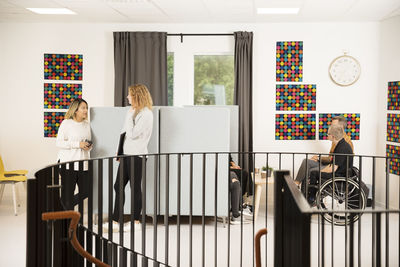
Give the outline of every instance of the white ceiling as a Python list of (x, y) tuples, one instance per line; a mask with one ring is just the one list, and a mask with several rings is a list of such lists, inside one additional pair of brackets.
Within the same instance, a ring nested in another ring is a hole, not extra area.
[[(193, 23), (197, 22), (208, 23), (224, 22), (229, 23), (285, 22), (317, 22), (334, 21), (338, 22), (347, 21), (379, 21), (394, 16), (400, 15), (400, 0), (0, 0), (0, 22), (110, 22), (149, 23)], [(300, 7), (300, 12), (296, 15), (258, 15), (255, 10), (259, 7)], [(68, 8), (77, 13), (77, 15), (40, 15), (24, 9), (28, 7), (45, 8), (58, 8), (63, 7)]]

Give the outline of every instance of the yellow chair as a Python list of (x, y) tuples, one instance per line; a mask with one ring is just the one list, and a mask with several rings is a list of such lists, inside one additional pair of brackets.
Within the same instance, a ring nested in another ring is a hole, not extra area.
[[(4, 165), (1, 156), (0, 157), (0, 186), (1, 184), (0, 191), (0, 201), (1, 201), (3, 194), (5, 186), (5, 184), (12, 184), (13, 194), (13, 200), (15, 216), (17, 216), (17, 206), (16, 191), (15, 184), (19, 182), (26, 182), (27, 178), (26, 175), (28, 172), (27, 170), (23, 170), (7, 171), (4, 170)], [(19, 198), (18, 201), (19, 203)]]

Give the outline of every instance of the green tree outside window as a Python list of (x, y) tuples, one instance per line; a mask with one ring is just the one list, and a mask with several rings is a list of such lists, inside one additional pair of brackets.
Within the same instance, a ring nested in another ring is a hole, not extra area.
[(194, 105), (233, 105), (234, 80), (234, 59), (233, 55), (199, 55), (194, 57)]
[(174, 76), (174, 53), (168, 53), (167, 56), (167, 76), (168, 94), (168, 106), (173, 106), (173, 94)]

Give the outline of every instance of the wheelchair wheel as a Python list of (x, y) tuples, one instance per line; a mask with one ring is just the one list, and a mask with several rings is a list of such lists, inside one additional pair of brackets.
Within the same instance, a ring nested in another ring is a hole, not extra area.
[(339, 211), (336, 213), (324, 213), (323, 216), (328, 222), (332, 222), (336, 225), (344, 225), (348, 223), (357, 221), (361, 214), (346, 214), (340, 211), (355, 209), (365, 209), (366, 203), (366, 196), (364, 191), (359, 189), (359, 184), (351, 178), (348, 178), (347, 183), (347, 204), (346, 201), (346, 178), (340, 177), (334, 179), (334, 184), (332, 179), (325, 181), (316, 195), (317, 207), (322, 210), (332, 210)]

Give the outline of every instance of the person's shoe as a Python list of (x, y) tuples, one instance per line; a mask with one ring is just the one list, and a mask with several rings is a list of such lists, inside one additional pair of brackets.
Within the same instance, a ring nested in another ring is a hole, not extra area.
[[(119, 232), (119, 223), (115, 221), (112, 221), (112, 232), (115, 233)], [(108, 233), (109, 227), (109, 223), (107, 222), (105, 223), (103, 223), (103, 233)]]
[(245, 210), (244, 208), (242, 213), (244, 218), (252, 220), (253, 218), (253, 213), (248, 206), (247, 208), (246, 206)]
[[(236, 225), (241, 224), (242, 220), (240, 215), (237, 217), (232, 216), (231, 219), (230, 223), (233, 225)], [(252, 222), (244, 218), (243, 219), (243, 224), (247, 224)]]

